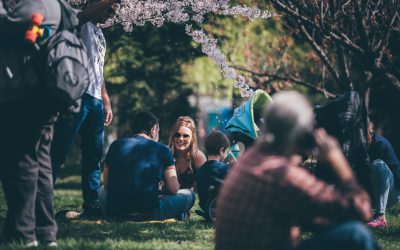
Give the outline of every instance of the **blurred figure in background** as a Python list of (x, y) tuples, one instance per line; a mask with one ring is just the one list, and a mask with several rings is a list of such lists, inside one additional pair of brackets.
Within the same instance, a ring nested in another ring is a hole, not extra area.
[(400, 199), (400, 163), (396, 155), (392, 145), (387, 139), (369, 130), (368, 136), (369, 154), (371, 161), (372, 172), (370, 176), (371, 179), (373, 207), (375, 211), (373, 219), (367, 224), (371, 227), (383, 227), (387, 226), (387, 221), (385, 216), (386, 208), (399, 203)]

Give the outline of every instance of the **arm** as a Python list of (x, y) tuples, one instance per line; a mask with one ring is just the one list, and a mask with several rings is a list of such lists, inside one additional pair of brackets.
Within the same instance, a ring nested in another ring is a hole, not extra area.
[(170, 194), (174, 195), (178, 192), (179, 188), (179, 184), (177, 176), (176, 169), (174, 165), (172, 165), (167, 167), (164, 173), (164, 181), (167, 189), (166, 189)]
[(77, 14), (77, 16), (81, 24), (83, 24), (90, 21), (95, 19), (101, 16), (107, 9), (113, 5), (113, 4), (118, 2), (118, 0), (101, 0), (91, 4), (83, 10)]
[(102, 95), (104, 114), (105, 116), (104, 125), (107, 126), (112, 122), (113, 116), (112, 110), (111, 107), (110, 99), (107, 92), (105, 85), (105, 81), (104, 80), (102, 87)]
[(201, 150), (197, 150), (195, 153), (194, 160), (195, 166), (196, 168), (200, 168), (207, 160), (206, 156), (205, 155)]
[(315, 135), (317, 145), (320, 151), (319, 154), (320, 160), (325, 162), (330, 165), (336, 174), (339, 180), (338, 186), (334, 187), (330, 186), (312, 176), (304, 170), (292, 167), (288, 169), (287, 180), (284, 181), (288, 187), (288, 193), (295, 194), (297, 203), (289, 203), (294, 206), (285, 208), (293, 212), (302, 224), (315, 224), (317, 221), (329, 224), (347, 219), (357, 219), (366, 221), (372, 216), (369, 197), (367, 193), (359, 187), (353, 177), (353, 174), (347, 161), (341, 152), (338, 144), (336, 140), (328, 135), (324, 130), (317, 130)]
[(347, 160), (343, 154), (338, 143), (336, 139), (328, 135), (324, 129), (316, 129), (315, 136), (316, 144), (318, 148), (319, 152), (318, 156), (320, 161), (324, 162), (330, 165), (333, 170), (336, 174), (338, 178), (341, 182), (348, 182), (353, 180), (353, 173), (349, 164)]
[(108, 178), (109, 168), (107, 164), (104, 164), (103, 177), (103, 182), (104, 188), (107, 192), (108, 188)]

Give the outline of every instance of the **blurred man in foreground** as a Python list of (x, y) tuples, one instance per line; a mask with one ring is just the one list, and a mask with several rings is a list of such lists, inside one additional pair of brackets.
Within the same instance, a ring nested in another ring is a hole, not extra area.
[[(310, 104), (304, 97), (295, 92), (279, 93), (273, 98), (274, 102), (268, 106), (264, 117), (265, 125), (265, 137), (261, 140), (241, 158), (227, 178), (222, 189), (218, 200), (216, 230), (216, 249), (297, 249), (334, 250), (379, 249), (376, 243), (364, 225), (356, 220), (367, 221), (371, 216), (370, 200), (366, 192), (361, 189), (355, 180), (350, 166), (342, 153), (336, 140), (323, 130), (313, 131), (313, 112)], [(298, 154), (311, 149), (314, 141), (319, 151), (319, 160), (329, 164), (340, 180), (338, 185), (334, 188), (317, 179), (299, 166)], [(299, 244), (300, 227), (319, 228), (315, 237)]]

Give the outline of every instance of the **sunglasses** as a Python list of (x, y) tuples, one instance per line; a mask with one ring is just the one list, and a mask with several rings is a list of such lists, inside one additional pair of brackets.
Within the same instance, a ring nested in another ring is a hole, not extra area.
[(184, 137), (182, 138), (186, 140), (190, 139), (190, 135), (189, 134), (185, 134), (175, 133), (174, 136), (175, 139), (180, 139), (178, 138)]

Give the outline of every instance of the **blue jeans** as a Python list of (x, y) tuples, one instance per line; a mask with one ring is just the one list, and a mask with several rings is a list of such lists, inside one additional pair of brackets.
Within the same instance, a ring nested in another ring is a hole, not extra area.
[(379, 159), (378, 159), (371, 162), (372, 172), (370, 176), (372, 187), (372, 193), (373, 207), (376, 211), (376, 213), (385, 214), (387, 206), (392, 206), (400, 202), (400, 191), (394, 184), (394, 179), (393, 175), (391, 171), (385, 162)]
[(73, 144), (75, 136), (79, 133), (81, 139), (82, 161), (81, 179), (83, 199), (84, 201), (83, 208), (98, 202), (98, 192), (100, 184), (101, 168), (100, 162), (103, 156), (104, 136), (104, 113), (102, 100), (97, 99), (85, 93), (82, 99), (81, 111), (77, 114), (65, 116), (60, 116), (55, 126), (55, 132), (51, 152), (53, 172), (53, 179), (55, 183), (61, 165), (63, 164), (70, 149)]
[[(195, 202), (195, 197), (194, 192), (188, 189), (180, 189), (176, 195), (164, 195), (159, 198), (160, 204), (159, 209), (156, 210), (155, 214), (153, 219), (158, 220), (163, 220), (171, 218), (175, 218), (186, 212), (191, 209)], [(99, 201), (100, 207), (105, 215), (106, 208), (107, 192), (102, 185), (99, 191)]]
[(317, 233), (315, 237), (311, 239), (303, 241), (300, 245), (296, 250), (376, 250), (380, 249), (377, 243), (374, 239), (371, 234), (368, 230), (362, 223), (354, 221), (350, 221), (339, 224), (333, 226), (328, 229), (321, 232)]
[(188, 189), (180, 189), (176, 195), (164, 195), (160, 197), (160, 206), (158, 210), (156, 210), (155, 219), (160, 220), (164, 220), (170, 218), (175, 218), (181, 214), (186, 212), (192, 208), (195, 202), (195, 197), (194, 192)]

